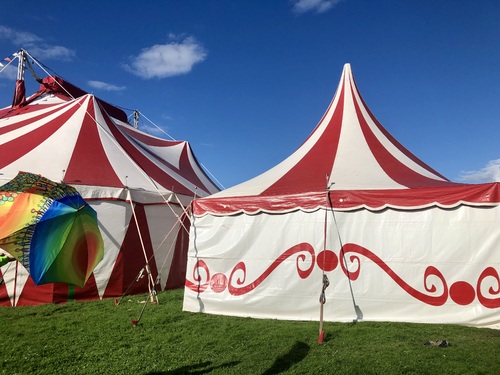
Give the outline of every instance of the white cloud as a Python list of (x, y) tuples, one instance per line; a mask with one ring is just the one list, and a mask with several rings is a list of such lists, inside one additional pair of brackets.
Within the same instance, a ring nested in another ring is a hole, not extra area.
[(9, 40), (12, 44), (21, 46), (26, 44), (33, 45), (33, 44), (41, 41), (41, 38), (32, 33), (20, 31), (16, 31), (8, 27), (0, 25), (0, 39)]
[(93, 88), (106, 91), (122, 91), (126, 89), (126, 87), (124, 86), (118, 86), (99, 81), (95, 81), (91, 80), (92, 81), (88, 81), (88, 85)]
[(202, 62), (207, 57), (207, 51), (192, 37), (187, 37), (181, 41), (177, 41), (175, 36), (170, 36), (171, 41), (167, 44), (157, 45), (143, 49), (138, 56), (131, 58), (131, 65), (125, 65), (126, 69), (136, 75), (145, 79), (158, 78), (164, 78), (188, 73), (196, 63)]
[(17, 79), (17, 63), (15, 62), (8, 65), (8, 62), (4, 61), (1, 61), (0, 64), (4, 65), (0, 67), (0, 79), (15, 80)]
[(42, 60), (54, 60), (71, 61), (76, 55), (75, 51), (74, 51), (62, 46), (50, 46), (44, 43), (39, 46), (29, 46), (25, 48), (33, 57)]
[(66, 61), (70, 61), (76, 54), (74, 51), (62, 46), (52, 45), (39, 36), (29, 32), (20, 31), (1, 25), (0, 26), (0, 40), (6, 40), (15, 46), (16, 50), (11, 52), (15, 52), (20, 48), (24, 49), (35, 58), (41, 60), (58, 59)]
[(297, 13), (301, 13), (299, 14), (305, 13), (309, 11), (314, 11), (317, 13), (323, 13), (331, 9), (343, 0), (291, 0), (293, 4), (293, 10)]
[(463, 171), (460, 173), (459, 180), (463, 182), (470, 183), (500, 182), (500, 158), (495, 160), (489, 161), (485, 167), (479, 170), (471, 171)]

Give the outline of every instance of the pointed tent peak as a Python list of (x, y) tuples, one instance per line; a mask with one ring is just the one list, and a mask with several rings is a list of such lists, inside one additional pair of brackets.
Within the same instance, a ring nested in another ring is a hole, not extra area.
[(335, 108), (340, 95), (345, 92), (345, 87), (351, 85), (355, 86), (355, 82), (350, 63), (345, 63), (339, 80), (338, 85), (332, 100), (329, 107), (324, 115), (327, 115), (329, 111)]
[[(358, 97), (362, 99), (362, 98), (357, 87), (352, 68), (350, 63), (345, 63), (343, 69), (339, 82), (335, 97), (342, 89), (342, 88), (346, 89), (346, 86), (353, 86), (353, 87), (356, 92)], [(354, 91), (353, 93), (351, 89), (350, 91), (352, 95), (354, 95)]]
[(351, 65), (350, 63), (345, 63), (343, 69), (342, 75), (341, 78), (341, 82), (348, 78), (352, 80), (353, 78), (352, 70)]
[[(449, 186), (454, 184), (424, 163), (398, 142), (382, 125), (372, 113), (363, 99), (354, 80), (350, 64), (345, 64), (337, 90), (327, 110), (312, 132), (297, 150), (282, 162), (260, 175), (241, 184), (217, 194), (216, 197), (249, 195), (272, 196), (287, 194), (300, 194), (325, 191), (325, 187), (333, 182), (335, 190), (373, 190), (406, 189), (421, 187)], [(325, 175), (329, 176), (329, 182), (325, 183)]]
[(325, 170), (329, 170), (328, 166), (331, 161), (330, 183), (334, 182), (336, 189), (360, 190), (365, 189), (392, 189), (447, 185), (454, 184), (445, 177), (430, 167), (399, 143), (377, 119), (373, 114), (361, 95), (354, 78), (350, 63), (345, 63), (337, 90), (327, 111), (310, 136), (315, 140), (310, 149), (305, 151), (307, 156), (318, 149), (329, 150), (330, 161), (324, 161), (325, 157), (320, 158)]

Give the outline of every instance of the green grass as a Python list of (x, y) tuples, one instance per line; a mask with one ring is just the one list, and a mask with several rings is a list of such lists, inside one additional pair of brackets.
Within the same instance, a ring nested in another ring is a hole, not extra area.
[[(182, 312), (182, 290), (160, 292), (158, 305), (147, 304), (139, 324), (134, 326), (130, 321), (139, 318), (146, 295), (125, 297), (117, 307), (112, 300), (12, 308), (0, 307), (0, 374), (45, 374), (49, 375), (102, 374), (361, 374), (500, 374), (500, 331), (450, 325), (363, 322), (359, 323), (325, 323), (325, 342), (318, 345), (318, 323), (240, 318)], [(423, 345), (427, 340), (448, 340), (452, 346), (445, 348)]]

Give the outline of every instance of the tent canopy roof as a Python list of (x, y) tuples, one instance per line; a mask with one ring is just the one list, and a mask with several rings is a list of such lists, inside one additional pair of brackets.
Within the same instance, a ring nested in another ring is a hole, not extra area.
[(191, 197), (195, 194), (205, 197), (220, 190), (205, 173), (198, 162), (188, 142), (167, 140), (149, 135), (128, 124), (126, 112), (57, 77), (48, 76), (41, 81), (40, 89), (20, 104), (0, 110), (0, 152), (3, 156), (0, 161), (1, 179), (11, 180), (19, 171), (30, 171), (56, 181), (62, 181), (68, 184), (85, 186), (90, 195), (98, 197), (95, 191), (91, 194), (89, 187), (93, 186), (103, 194), (116, 198), (121, 194), (120, 189), (149, 192), (158, 192), (164, 195), (172, 192)]
[[(263, 211), (286, 211), (300, 209), (311, 210), (331, 206), (340, 209), (357, 209), (362, 207), (380, 209), (388, 206), (409, 208), (424, 207), (435, 204), (449, 207), (466, 202), (485, 204), (498, 201), (498, 184), (488, 185), (482, 187), (453, 183), (423, 162), (404, 147), (382, 126), (369, 109), (360, 94), (354, 79), (350, 65), (346, 63), (334, 97), (326, 112), (318, 124), (300, 147), (284, 161), (257, 177), (204, 199), (199, 199), (194, 202), (196, 213), (200, 215), (205, 213), (224, 214), (243, 212), (253, 213)], [(478, 189), (483, 190), (484, 194), (478, 193)], [(328, 199), (325, 193), (329, 189)], [(445, 193), (448, 199), (442, 198)]]

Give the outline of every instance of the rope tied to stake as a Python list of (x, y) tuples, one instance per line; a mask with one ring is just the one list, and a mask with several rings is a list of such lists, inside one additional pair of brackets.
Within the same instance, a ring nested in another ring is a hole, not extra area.
[(322, 305), (326, 303), (326, 299), (325, 292), (326, 289), (329, 285), (329, 280), (326, 274), (324, 274), (323, 277), (322, 291), (319, 300), (320, 304), (322, 304)]

